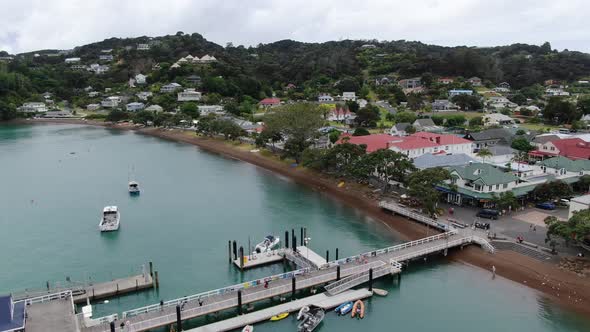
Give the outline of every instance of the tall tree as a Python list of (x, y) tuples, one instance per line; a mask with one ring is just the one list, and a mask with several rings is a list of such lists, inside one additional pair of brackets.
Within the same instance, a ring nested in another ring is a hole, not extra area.
[(409, 175), (408, 184), (407, 186), (409, 195), (420, 200), (424, 209), (432, 216), (435, 215), (440, 193), (436, 190), (435, 186), (438, 185), (451, 178), (449, 170), (437, 167), (417, 171)]
[(551, 97), (548, 102), (543, 111), (543, 117), (547, 120), (553, 123), (558, 124), (571, 123), (576, 120), (579, 119), (580, 115), (574, 104), (563, 98), (559, 97)]

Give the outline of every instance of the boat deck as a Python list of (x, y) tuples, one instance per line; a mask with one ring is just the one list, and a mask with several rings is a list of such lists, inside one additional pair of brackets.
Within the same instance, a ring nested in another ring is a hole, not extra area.
[(298, 312), (303, 306), (315, 305), (325, 309), (329, 309), (334, 308), (343, 303), (371, 297), (372, 293), (367, 289), (360, 289), (347, 291), (334, 296), (329, 296), (324, 293), (289, 302), (243, 315), (232, 318), (207, 325), (198, 328), (187, 330), (187, 332), (203, 332), (228, 331), (268, 320), (272, 317), (281, 313), (288, 312)]

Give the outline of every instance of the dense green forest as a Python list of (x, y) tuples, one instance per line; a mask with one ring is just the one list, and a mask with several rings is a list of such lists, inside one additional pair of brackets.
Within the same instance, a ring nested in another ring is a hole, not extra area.
[[(21, 102), (39, 100), (41, 92), (52, 92), (57, 100), (67, 100), (81, 106), (86, 101), (81, 90), (88, 85), (99, 91), (107, 87), (121, 92), (130, 78), (140, 72), (148, 75), (148, 83), (157, 85), (176, 81), (182, 84), (187, 76), (195, 74), (203, 78), (199, 90), (220, 97), (232, 97), (237, 103), (252, 102), (274, 95), (296, 99), (315, 99), (319, 92), (339, 93), (343, 91), (356, 91), (363, 95), (362, 88), (365, 83), (382, 76), (398, 79), (416, 76), (434, 77), (439, 76), (481, 77), (487, 85), (506, 81), (516, 88), (528, 87), (548, 79), (571, 81), (590, 74), (590, 55), (580, 52), (552, 50), (549, 42), (539, 46), (520, 44), (487, 48), (465, 47), (444, 47), (405, 41), (372, 41), (348, 40), (319, 43), (308, 43), (286, 40), (250, 47), (228, 45), (222, 46), (208, 41), (197, 33), (189, 34), (179, 33), (172, 35), (152, 38), (148, 37), (120, 39), (113, 38), (75, 48), (70, 54), (55, 56), (57, 50), (46, 50), (16, 55), (13, 61), (0, 62), (0, 107), (3, 111), (3, 117), (8, 117)], [(101, 75), (72, 69), (64, 63), (65, 57), (80, 57), (84, 64), (97, 63), (101, 50), (111, 49), (115, 60), (109, 63), (111, 70)], [(200, 56), (207, 54), (214, 55), (219, 62), (204, 66), (188, 66), (172, 69), (171, 65), (188, 54)], [(152, 47), (145, 52), (135, 49), (138, 43), (149, 43)], [(286, 90), (288, 83), (294, 84), (297, 88)], [(389, 92), (395, 95), (400, 93), (393, 88)], [(366, 44), (375, 45), (369, 48)]]

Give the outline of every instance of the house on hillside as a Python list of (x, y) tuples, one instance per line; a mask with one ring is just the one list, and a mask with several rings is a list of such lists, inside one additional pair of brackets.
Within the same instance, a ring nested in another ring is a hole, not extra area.
[(160, 106), (156, 104), (152, 105), (151, 105), (144, 109), (146, 110), (146, 111), (158, 113), (159, 112), (163, 112), (163, 107)]
[(325, 93), (320, 93), (320, 94), (318, 97), (318, 102), (321, 103), (332, 103), (334, 102), (334, 98), (329, 94)]
[(443, 131), (443, 127), (439, 126), (436, 125), (431, 118), (427, 118), (423, 119), (416, 119), (412, 125), (416, 128), (417, 131), (434, 132), (441, 132)]
[(221, 105), (199, 105), (198, 108), (201, 117), (202, 116), (206, 116), (210, 114), (221, 115), (225, 115), (226, 113)]
[(126, 106), (126, 110), (130, 112), (136, 112), (144, 109), (145, 108), (145, 104), (138, 102), (131, 102), (133, 103), (128, 103)]
[(146, 51), (150, 49), (150, 45), (145, 43), (139, 43), (141, 44), (137, 44), (137, 50), (142, 51)]
[(153, 93), (149, 91), (143, 91), (136, 94), (136, 96), (141, 100), (145, 101), (149, 98), (153, 96)]
[(510, 130), (503, 128), (491, 128), (493, 129), (488, 129), (478, 132), (469, 132), (463, 137), (466, 139), (472, 141), (474, 151), (476, 152), (483, 148), (488, 148), (500, 144), (509, 145), (514, 135)]
[(514, 119), (506, 115), (499, 113), (490, 113), (492, 114), (487, 114), (483, 116), (483, 122), (485, 127), (494, 126), (498, 126), (511, 125), (515, 123)]
[(191, 75), (187, 77), (186, 80), (189, 84), (197, 85), (201, 83), (201, 77), (197, 75)]
[(452, 98), (456, 96), (463, 95), (471, 95), (473, 94), (473, 90), (457, 89), (452, 89), (454, 90), (450, 90), (448, 93), (449, 98)]
[(511, 102), (510, 100), (505, 97), (501, 96), (492, 96), (487, 99), (486, 105), (491, 108), (499, 109), (504, 108), (515, 108), (519, 106), (515, 103)]
[(106, 98), (101, 101), (101, 106), (107, 108), (114, 108), (118, 107), (119, 103), (121, 102), (121, 98), (118, 96), (111, 96)]
[(348, 109), (340, 108), (334, 108), (329, 114), (328, 112), (327, 119), (329, 121), (333, 121), (346, 123), (350, 123), (356, 118), (356, 114), (352, 112), (351, 113)]
[(454, 79), (449, 77), (442, 77), (438, 79), (438, 82), (445, 85), (452, 84), (454, 81)]
[(472, 77), (468, 79), (468, 81), (472, 86), (477, 87), (481, 86), (482, 84), (482, 79), (478, 77)]
[(340, 96), (340, 100), (345, 101), (356, 101), (357, 99), (355, 92), (343, 92), (341, 98)]
[(114, 58), (113, 55), (109, 54), (103, 54), (99, 55), (99, 60), (102, 61), (113, 61)]
[(174, 82), (173, 83), (167, 84), (163, 86), (160, 88), (160, 92), (165, 93), (170, 93), (174, 92), (178, 89), (182, 88), (183, 87), (179, 84)]
[(446, 99), (439, 99), (434, 101), (431, 105), (434, 112), (440, 112), (457, 110), (458, 109), (457, 105)]
[(422, 86), (421, 77), (415, 77), (413, 78), (403, 79), (398, 81), (398, 85), (403, 89), (413, 89), (418, 88)]
[(72, 64), (79, 63), (81, 60), (81, 58), (77, 57), (73, 57), (71, 58), (67, 58), (63, 61), (67, 64)]
[(177, 94), (177, 100), (180, 101), (200, 101), (202, 97), (202, 96), (201, 92), (199, 92), (192, 88), (188, 88)]
[(23, 113), (42, 113), (47, 112), (47, 108), (45, 103), (41, 102), (26, 102), (21, 106), (17, 108), (17, 111)]
[(264, 108), (269, 108), (277, 106), (278, 106), (282, 103), (281, 102), (279, 98), (272, 97), (274, 98), (268, 98), (262, 99), (259, 103), (259, 107)]
[(101, 105), (99, 104), (88, 104), (86, 108), (87, 108), (88, 111), (96, 111), (100, 109)]
[(391, 129), (390, 130), (390, 135), (395, 136), (407, 136), (407, 134), (406, 129), (412, 125), (409, 123), (398, 123), (394, 125), (393, 125)]
[(146, 84), (147, 76), (140, 73), (136, 75), (135, 76), (135, 83), (138, 84)]

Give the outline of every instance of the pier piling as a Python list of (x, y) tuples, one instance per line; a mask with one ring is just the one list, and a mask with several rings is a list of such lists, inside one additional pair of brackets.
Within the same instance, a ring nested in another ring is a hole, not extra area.
[(153, 277), (153, 262), (150, 261), (149, 264), (149, 272), (151, 277)]
[(119, 292), (119, 285), (117, 282), (116, 287), (116, 294), (120, 293)]
[(158, 271), (156, 271), (154, 272), (155, 278), (155, 288), (158, 289), (159, 289), (159, 278)]
[(336, 248), (335, 256), (335, 260), (338, 260), (339, 258), (339, 250), (340, 249)]
[(297, 249), (297, 238), (295, 235), (293, 238), (293, 249), (296, 253)]
[(182, 331), (181, 311), (181, 309), (180, 305), (177, 305), (176, 308), (177, 327), (177, 331)]
[(234, 260), (238, 259), (237, 258), (237, 244), (235, 240), (234, 240), (232, 244), (233, 248)]
[(294, 229), (291, 230), (292, 249), (295, 250), (296, 248), (296, 244), (297, 244), (295, 240), (295, 236)]
[(285, 248), (288, 249), (289, 249), (289, 232), (287, 231), (285, 231)]
[(240, 246), (239, 251), (240, 270), (243, 271), (244, 265), (244, 250), (242, 246)]
[(326, 250), (326, 262), (329, 262), (329, 250)]
[(372, 291), (373, 277), (373, 270), (371, 267), (369, 270), (369, 291)]
[(302, 226), (300, 229), (300, 245), (302, 246), (306, 245), (304, 243), (304, 231)]
[(136, 278), (135, 282), (136, 280), (136, 284), (135, 288), (137, 291), (139, 287), (138, 283), (138, 280)]
[(112, 321), (110, 323), (110, 332), (115, 332), (115, 323), (116, 322)]
[(231, 239), (228, 243), (228, 252), (229, 262), (231, 265), (232, 259), (232, 246)]
[(237, 294), (238, 302), (238, 315), (242, 315), (242, 294), (241, 290), (238, 290)]
[(293, 301), (295, 299), (296, 285), (296, 277), (293, 277), (292, 280), (292, 295), (291, 297)]
[(337, 267), (337, 279), (335, 280), (339, 281), (340, 279), (340, 275), (341, 269), (339, 264)]

